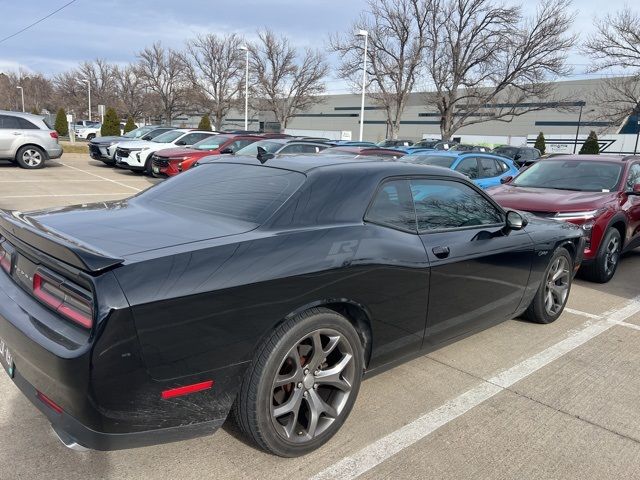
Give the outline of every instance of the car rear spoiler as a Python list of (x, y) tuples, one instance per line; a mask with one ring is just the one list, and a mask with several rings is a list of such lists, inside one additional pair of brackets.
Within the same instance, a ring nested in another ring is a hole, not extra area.
[(98, 273), (104, 270), (122, 263), (124, 259), (114, 257), (76, 240), (62, 235), (54, 230), (50, 229), (20, 212), (16, 211), (9, 211), (0, 209), (0, 235), (5, 236), (11, 241), (12, 237), (58, 260), (85, 271), (93, 273)]

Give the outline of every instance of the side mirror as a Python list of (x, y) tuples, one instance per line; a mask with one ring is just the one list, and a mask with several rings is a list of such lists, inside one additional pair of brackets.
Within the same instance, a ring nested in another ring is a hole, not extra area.
[(183, 146), (187, 145), (186, 141), (182, 140), (181, 140), (177, 142), (176, 141), (176, 145)]
[(509, 183), (514, 177), (510, 175), (507, 175), (507, 176), (500, 178), (500, 183), (503, 184)]
[(506, 223), (507, 227), (511, 230), (519, 230), (525, 227), (529, 221), (519, 213), (515, 211), (507, 211)]
[(220, 151), (220, 154), (233, 154), (234, 152), (232, 148), (230, 147), (226, 147)]
[(262, 147), (258, 147), (257, 150), (258, 150), (257, 159), (263, 164), (268, 160), (274, 158), (274, 154), (270, 153), (269, 153)]

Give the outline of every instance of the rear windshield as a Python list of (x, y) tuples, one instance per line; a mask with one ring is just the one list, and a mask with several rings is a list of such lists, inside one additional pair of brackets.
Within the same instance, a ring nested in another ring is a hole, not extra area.
[(437, 166), (441, 167), (450, 168), (457, 157), (434, 155), (408, 155), (410, 156), (403, 157), (402, 160), (411, 163)]
[(206, 216), (222, 217), (252, 224), (258, 226), (270, 217), (302, 184), (306, 177), (298, 172), (253, 165), (212, 163), (198, 166), (139, 195), (138, 200), (177, 214), (184, 214), (185, 210)]
[(42, 119), (44, 123), (47, 127), (48, 129), (53, 130), (53, 128), (49, 121), (45, 118), (42, 118)]

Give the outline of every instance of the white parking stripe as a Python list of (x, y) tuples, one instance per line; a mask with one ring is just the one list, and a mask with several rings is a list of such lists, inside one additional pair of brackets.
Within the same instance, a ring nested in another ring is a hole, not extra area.
[(115, 193), (101, 193), (67, 194), (51, 194), (29, 195), (1, 196), (0, 195), (0, 199), (26, 198), (37, 198), (60, 197), (71, 197), (94, 196), (109, 196), (130, 195), (132, 192), (117, 192)]
[(85, 179), (79, 180), (75, 179), (53, 180), (30, 179), (28, 180), (0, 180), (0, 183), (59, 183), (57, 184), (64, 183), (71, 183), (100, 182), (104, 181), (100, 179)]
[(138, 192), (142, 191), (143, 189), (136, 188), (114, 180), (98, 175), (88, 171), (77, 168), (62, 162), (60, 162), (60, 164), (66, 167), (79, 171), (106, 181), (114, 183), (124, 187), (132, 189)]
[(617, 325), (629, 328), (640, 331), (640, 326), (638, 325), (622, 321), (613, 321), (611, 322)]
[(604, 313), (601, 320), (587, 322), (582, 330), (573, 333), (563, 340), (507, 370), (484, 381), (476, 387), (460, 395), (441, 406), (371, 444), (352, 455), (341, 460), (312, 477), (313, 480), (344, 480), (353, 479), (367, 472), (404, 449), (414, 444), (428, 435), (514, 384), (616, 325), (640, 311), (640, 295), (631, 300), (624, 307)]
[(566, 307), (564, 310), (565, 311), (572, 314), (577, 315), (583, 316), (587, 318), (596, 319), (601, 319), (603, 315), (598, 315)]

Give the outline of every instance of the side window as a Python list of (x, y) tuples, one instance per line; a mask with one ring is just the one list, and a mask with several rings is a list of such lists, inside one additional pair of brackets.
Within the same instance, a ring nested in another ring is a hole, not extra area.
[(288, 154), (299, 153), (299, 145), (289, 145), (285, 147), (278, 153), (283, 154)]
[(365, 217), (365, 220), (379, 224), (398, 228), (402, 230), (415, 232), (416, 228), (415, 214), (408, 186), (408, 181), (404, 180), (395, 180), (384, 183), (382, 187), (378, 189), (375, 197)]
[(15, 117), (7, 115), (0, 115), (0, 128), (3, 129), (19, 129), (21, 128), (16, 116)]
[(497, 163), (500, 171), (500, 173), (504, 173), (508, 171), (510, 168), (507, 164), (507, 163), (501, 160), (496, 160)]
[(480, 177), (479, 176), (478, 163), (476, 157), (465, 157), (454, 169), (472, 179), (476, 179)]
[(236, 140), (231, 146), (231, 147), (234, 153), (235, 152), (244, 147), (254, 142), (251, 140)]
[(472, 188), (460, 182), (441, 180), (415, 179), (411, 181), (411, 190), (415, 206), (419, 232), (426, 232), (434, 230), (460, 228), (500, 224), (504, 222), (503, 214), (485, 197)]
[(630, 192), (635, 184), (640, 184), (640, 164), (636, 163), (631, 166), (628, 176), (626, 184), (626, 190)]
[(191, 145), (212, 135), (205, 133), (191, 133), (193, 134), (188, 134), (181, 138), (180, 141), (185, 143), (182, 144), (184, 145)]
[(17, 117), (17, 119), (19, 123), (21, 129), (40, 129), (37, 126), (28, 120), (21, 117)]
[(300, 145), (300, 153), (317, 153), (319, 152), (319, 148), (315, 145)]
[(481, 168), (481, 178), (490, 178), (495, 177), (500, 175), (501, 173), (495, 160), (491, 158), (483, 157), (479, 157), (479, 160)]

